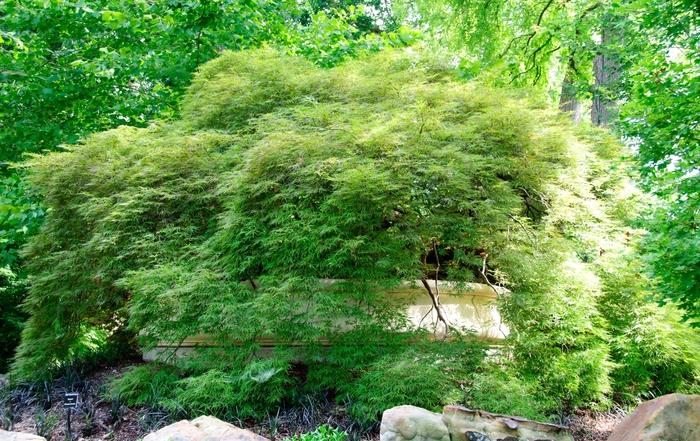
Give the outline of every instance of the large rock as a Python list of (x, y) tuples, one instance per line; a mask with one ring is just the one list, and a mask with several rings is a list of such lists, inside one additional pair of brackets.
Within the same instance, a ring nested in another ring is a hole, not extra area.
[(447, 428), (443, 422), (441, 415), (418, 407), (407, 405), (403, 405), (386, 410), (383, 414), (380, 429), (380, 441), (406, 441), (410, 440), (419, 441), (450, 441), (449, 434)]
[(185, 419), (180, 421), (162, 428), (146, 436), (143, 441), (212, 441), (214, 440), (208, 437), (205, 433)]
[(625, 418), (616, 428), (607, 441), (700, 441), (700, 395), (669, 394), (643, 403), (630, 415)]
[(211, 416), (201, 416), (191, 421), (183, 420), (165, 427), (146, 436), (142, 441), (269, 441), (267, 439), (247, 430), (242, 429)]
[(10, 432), (0, 429), (0, 441), (46, 441), (45, 438), (37, 435), (26, 433), (14, 432)]
[(565, 427), (557, 425), (537, 422), (522, 418), (489, 413), (484, 411), (472, 410), (459, 406), (446, 406), (443, 410), (443, 420), (449, 432), (451, 441), (573, 441), (573, 437)]
[(269, 441), (268, 439), (252, 432), (247, 430), (245, 430), (211, 416), (201, 416), (189, 422), (193, 425), (210, 436), (222, 441)]

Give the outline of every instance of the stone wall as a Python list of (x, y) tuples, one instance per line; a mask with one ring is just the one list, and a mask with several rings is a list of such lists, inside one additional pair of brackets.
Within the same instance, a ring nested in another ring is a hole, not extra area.
[[(491, 287), (485, 284), (471, 283), (462, 286), (448, 281), (438, 281), (437, 285), (440, 293), (440, 300), (445, 314), (450, 322), (457, 327), (473, 330), (480, 339), (498, 344), (509, 334), (508, 327), (503, 323), (496, 304), (497, 295)], [(406, 305), (406, 317), (413, 325), (432, 330), (439, 324), (435, 311), (431, 311), (431, 300), (418, 280), (414, 282), (405, 282), (400, 286), (386, 293), (391, 298)], [(193, 335), (180, 342), (159, 342), (157, 347), (143, 354), (144, 360), (149, 361), (171, 356), (174, 350), (177, 356), (187, 356), (195, 347), (212, 345), (212, 340), (206, 335)], [(264, 336), (255, 341), (263, 348), (273, 348), (281, 343), (272, 336)], [(431, 289), (435, 291), (436, 282), (430, 279), (428, 283)], [(498, 288), (498, 295), (504, 295), (509, 292), (503, 288)], [(343, 328), (343, 320), (339, 319), (338, 327)], [(438, 329), (437, 338), (442, 337)], [(328, 343), (320, 340), (321, 345)], [(295, 345), (287, 341), (286, 345)]]

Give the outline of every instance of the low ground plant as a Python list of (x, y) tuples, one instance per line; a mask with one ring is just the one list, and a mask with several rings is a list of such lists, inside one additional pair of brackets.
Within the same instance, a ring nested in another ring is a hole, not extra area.
[(346, 432), (327, 425), (321, 425), (314, 431), (285, 438), (284, 441), (343, 441), (347, 440), (348, 436)]

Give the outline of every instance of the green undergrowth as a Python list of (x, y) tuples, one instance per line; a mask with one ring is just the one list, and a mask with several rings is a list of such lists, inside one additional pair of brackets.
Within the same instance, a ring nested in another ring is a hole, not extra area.
[(472, 408), (487, 409), (491, 412), (519, 416), (539, 421), (546, 421), (550, 419), (552, 410), (557, 408), (556, 400), (544, 393), (536, 378), (524, 379), (511, 367), (506, 367), (490, 363), (485, 363), (478, 373), (471, 378), (465, 397), (467, 406)]
[[(71, 362), (95, 343), (87, 335), (111, 336), (117, 328), (134, 333), (143, 349), (205, 333), (217, 347), (204, 347), (171, 368), (155, 365), (135, 369), (113, 385), (114, 394), (130, 403), (156, 405), (181, 414), (213, 413), (227, 417), (259, 417), (306, 394), (332, 390), (357, 421), (370, 425), (386, 407), (406, 402), (434, 409), (451, 402), (543, 418), (573, 407), (607, 407), (613, 400), (631, 402), (642, 397), (697, 387), (698, 336), (678, 321), (672, 305), (662, 308), (648, 301), (655, 289), (633, 254), (641, 233), (630, 225), (642, 200), (629, 183), (623, 149), (608, 133), (576, 125), (525, 92), (491, 89), (480, 83), (459, 81), (449, 63), (412, 50), (387, 51), (325, 70), (302, 59), (266, 49), (224, 54), (201, 67), (182, 103), (181, 118), (142, 129), (123, 127), (93, 135), (61, 152), (35, 157), (26, 165), (49, 210), (43, 227), (26, 248), (32, 285), (24, 307), (30, 314), (11, 374), (18, 379), (36, 378)], [(404, 281), (436, 278), (458, 283), (479, 282), (507, 288), (510, 292), (499, 296), (499, 307), (510, 334), (498, 351), (487, 351), (467, 333), (452, 328), (448, 341), (429, 342), (432, 329), (416, 329), (407, 321), (402, 303), (384, 293)], [(258, 343), (274, 336), (280, 350), (265, 354)]]
[(319, 426), (315, 431), (289, 437), (284, 439), (286, 441), (344, 441), (348, 439), (348, 434), (344, 431), (324, 424), (324, 425)]
[[(204, 349), (184, 360), (171, 360), (166, 364), (156, 362), (131, 368), (123, 375), (110, 381), (106, 397), (132, 406), (146, 406), (165, 410), (174, 415), (185, 417), (210, 413), (230, 420), (246, 418), (262, 419), (278, 406), (292, 406), (302, 396), (319, 396), (332, 390), (337, 401), (346, 405), (351, 416), (362, 427), (372, 427), (386, 408), (404, 404), (412, 404), (439, 411), (443, 405), (464, 402), (464, 387), (484, 358), (486, 346), (477, 340), (419, 343), (406, 347), (383, 347), (382, 353), (357, 351), (352, 357), (342, 357), (337, 347), (325, 349), (305, 364), (288, 360), (289, 352), (278, 352), (250, 363), (228, 359), (226, 363), (214, 362), (221, 355), (218, 349)], [(347, 358), (353, 359), (349, 368)], [(335, 362), (341, 356), (344, 362)]]

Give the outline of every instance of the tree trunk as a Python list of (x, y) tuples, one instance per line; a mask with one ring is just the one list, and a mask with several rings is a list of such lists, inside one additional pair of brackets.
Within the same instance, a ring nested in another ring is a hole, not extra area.
[(581, 108), (580, 103), (578, 100), (576, 88), (574, 81), (575, 77), (575, 72), (573, 64), (573, 59), (570, 59), (567, 68), (566, 74), (562, 84), (560, 97), (559, 108), (562, 112), (569, 113), (574, 121), (575, 122), (579, 122), (581, 118)]
[(619, 77), (619, 64), (614, 55), (614, 44), (619, 42), (617, 36), (611, 29), (605, 27), (603, 30), (602, 40), (599, 46), (599, 50), (595, 57), (593, 65), (595, 81), (593, 91), (591, 113), (591, 120), (594, 125), (608, 125), (617, 109), (617, 104), (612, 98), (611, 86), (616, 82)]

